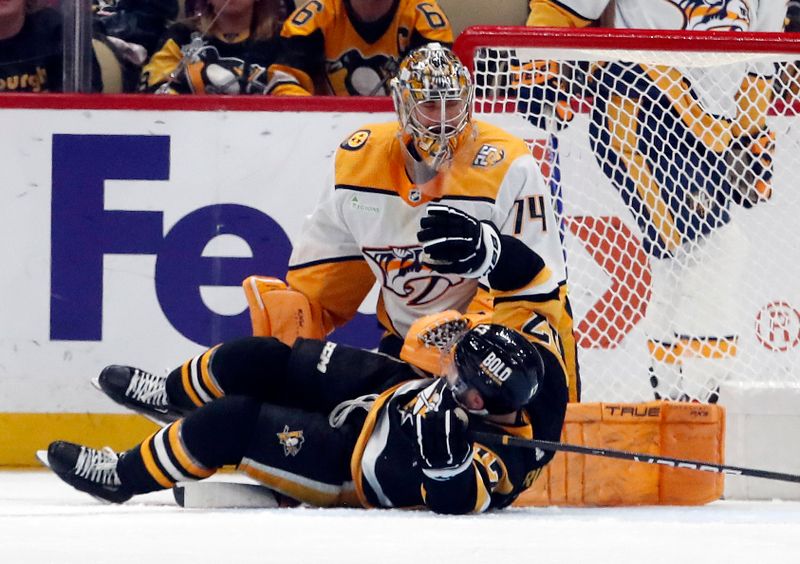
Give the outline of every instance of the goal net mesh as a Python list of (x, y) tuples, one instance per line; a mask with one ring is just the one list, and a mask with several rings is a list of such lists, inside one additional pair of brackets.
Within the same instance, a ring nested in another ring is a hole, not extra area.
[(500, 37), (476, 30), (455, 48), (471, 67), (476, 85), (475, 117), (501, 126), (525, 139), (538, 161), (558, 215), (567, 258), (570, 298), (574, 316), (585, 401), (641, 401), (657, 398), (721, 402), (734, 387), (797, 387), (800, 383), (800, 133), (795, 112), (800, 106), (800, 81), (795, 66), (797, 43), (766, 45), (754, 39), (723, 41), (650, 32), (639, 37), (629, 30), (615, 43), (612, 32), (572, 34), (509, 28)]

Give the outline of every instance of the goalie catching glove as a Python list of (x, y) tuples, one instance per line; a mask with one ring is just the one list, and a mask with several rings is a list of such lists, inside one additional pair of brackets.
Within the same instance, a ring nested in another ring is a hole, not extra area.
[(454, 310), (448, 310), (441, 312), (424, 316), (416, 320), (411, 326), (405, 338), (400, 354), (401, 359), (431, 374), (440, 375), (444, 373), (444, 359), (458, 339), (468, 331), (471, 325), (470, 319)]
[(773, 157), (775, 150), (775, 134), (765, 128), (754, 134), (745, 134), (733, 139), (726, 157), (729, 173), (729, 180), (733, 187), (733, 198), (736, 203), (741, 205), (745, 208), (750, 208), (759, 203), (769, 200), (772, 194)]
[(457, 274), (467, 278), (479, 278), (489, 273), (497, 264), (500, 257), (501, 243), (500, 233), (490, 221), (480, 221), (461, 210), (440, 204), (429, 204), (426, 209), (426, 214), (421, 220), (417, 237), (423, 248), (422, 263), (437, 272), (445, 274)]

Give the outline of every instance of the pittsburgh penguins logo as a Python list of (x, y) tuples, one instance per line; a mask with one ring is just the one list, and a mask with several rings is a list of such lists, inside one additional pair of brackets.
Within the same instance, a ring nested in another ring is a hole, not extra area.
[(286, 457), (291, 456), (296, 456), (299, 452), (304, 442), (303, 430), (290, 431), (288, 425), (285, 425), (283, 431), (276, 434), (280, 443), (284, 449), (284, 454)]
[(666, 0), (677, 7), (683, 19), (682, 29), (692, 30), (741, 31), (748, 31), (752, 20), (751, 5), (747, 0)]
[(376, 265), (382, 274), (382, 287), (396, 295), (406, 299), (408, 306), (422, 306), (435, 301), (444, 295), (449, 289), (462, 283), (464, 279), (455, 275), (439, 274), (424, 266), (421, 261), (422, 247), (408, 247), (370, 248), (363, 249), (365, 256)]
[(344, 85), (350, 95), (373, 96), (389, 95), (388, 84), (388, 79), (392, 77), (397, 64), (396, 60), (385, 55), (378, 55), (366, 58), (357, 49), (351, 49), (343, 54), (336, 60), (326, 62), (327, 71), (328, 75), (344, 74)]

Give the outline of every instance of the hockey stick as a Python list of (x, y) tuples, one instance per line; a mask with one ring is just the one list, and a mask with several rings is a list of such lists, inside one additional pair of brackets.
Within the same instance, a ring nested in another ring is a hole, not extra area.
[(499, 444), (522, 448), (570, 452), (580, 454), (613, 458), (651, 464), (657, 464), (670, 467), (723, 474), (745, 476), (789, 482), (800, 482), (800, 475), (783, 473), (765, 470), (724, 465), (720, 465), (706, 462), (645, 454), (611, 449), (590, 447), (551, 441), (533, 439), (529, 440), (507, 435), (500, 435), (482, 432), (471, 432), (470, 437), (475, 441), (486, 444)]

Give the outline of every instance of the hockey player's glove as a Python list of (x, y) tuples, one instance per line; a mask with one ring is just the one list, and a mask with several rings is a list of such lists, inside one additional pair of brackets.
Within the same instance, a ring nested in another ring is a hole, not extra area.
[(442, 204), (428, 204), (426, 214), (421, 220), (417, 237), (423, 248), (422, 263), (437, 272), (447, 274), (457, 274), (467, 278), (479, 278), (489, 273), (496, 265), (500, 257), (501, 239), (498, 230), (491, 222), (481, 221), (457, 209)]
[(523, 63), (512, 60), (509, 70), (511, 74), (510, 85), (516, 92), (517, 100), (517, 110), (525, 116), (531, 124), (541, 129), (559, 131), (567, 126), (574, 117), (574, 112), (571, 107), (568, 93), (562, 84), (561, 67), (557, 61), (547, 60), (540, 60)]
[[(430, 478), (438, 480), (445, 480), (461, 472), (471, 463), (472, 453), (472, 446), (467, 437), (468, 418), (464, 410), (456, 405), (454, 399), (442, 401), (436, 410), (429, 410), (416, 416), (415, 426), (417, 435), (417, 444), (423, 473)], [(445, 388), (442, 392), (451, 396), (450, 391)], [(448, 406), (444, 404), (453, 404)]]
[(734, 139), (731, 143), (726, 158), (729, 181), (733, 187), (733, 198), (735, 203), (739, 204), (746, 208), (750, 208), (759, 203), (769, 200), (772, 194), (773, 159), (775, 148), (775, 134), (765, 128), (755, 134), (745, 134)]

